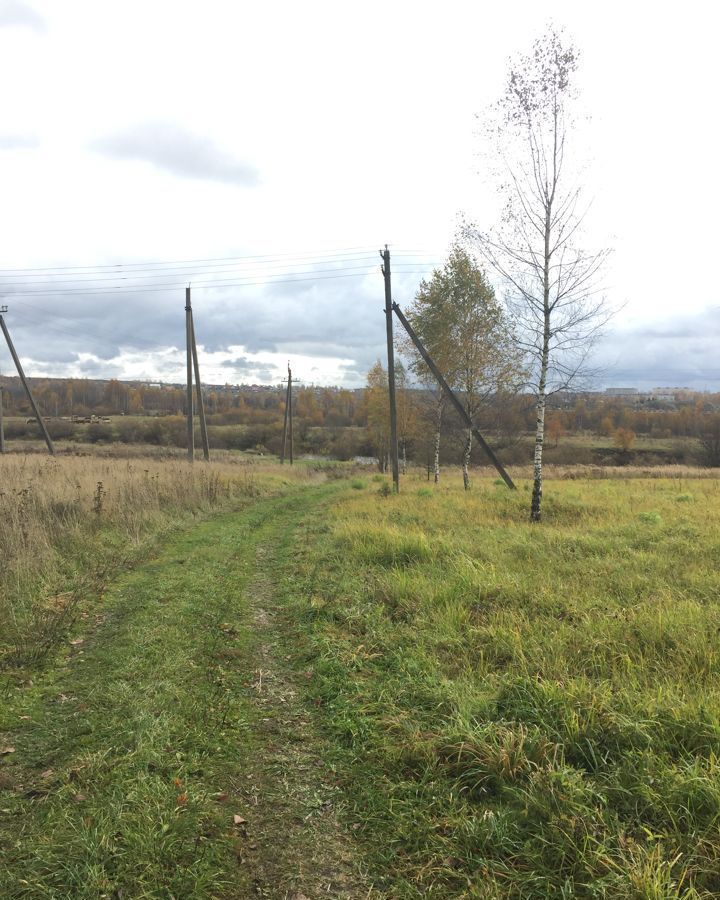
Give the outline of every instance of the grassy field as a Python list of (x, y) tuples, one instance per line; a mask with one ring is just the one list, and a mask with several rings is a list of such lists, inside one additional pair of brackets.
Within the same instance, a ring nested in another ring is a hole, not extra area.
[(49, 665), (28, 668), (26, 680), (0, 693), (0, 897), (5, 898), (79, 900), (156, 898), (186, 900), (304, 896), (369, 897), (356, 868), (350, 839), (339, 824), (341, 798), (322, 738), (315, 732), (294, 687), (287, 648), (278, 646), (274, 574), (286, 570), (294, 535), (308, 509), (326, 505), (336, 485), (314, 478), (260, 498), (233, 512), (219, 512), (169, 536), (150, 558), (115, 576), (102, 597), (86, 603)]
[(219, 453), (212, 466), (144, 457), (138, 447), (135, 458), (122, 460), (93, 455), (50, 458), (43, 454), (25, 456), (9, 454), (0, 459), (0, 666), (20, 665), (43, 654), (71, 620), (78, 602), (84, 597), (97, 594), (112, 574), (150, 550), (153, 541), (194, 517), (241, 505), (257, 495), (274, 491), (285, 482), (306, 479), (308, 471), (306, 467), (285, 468)]
[(315, 697), (334, 736), (359, 829), (372, 849), (388, 896), (519, 898), (570, 897), (642, 898), (713, 897), (720, 895), (720, 574), (720, 486), (715, 479), (549, 481), (543, 526), (527, 523), (528, 483), (515, 494), (487, 478), (466, 495), (457, 484), (435, 490), (408, 481), (401, 497), (382, 496), (375, 481), (356, 481), (355, 490), (308, 539), (301, 558), (306, 580), (294, 593), (293, 609), (303, 624), (307, 653), (316, 672)]
[(188, 898), (273, 897), (596, 898), (663, 900), (720, 897), (720, 481), (711, 469), (558, 468), (547, 473), (543, 525), (529, 525), (529, 469), (515, 469), (516, 493), (487, 473), (476, 472), (468, 494), (453, 470), (434, 488), (418, 473), (404, 477), (400, 497), (390, 494), (385, 477), (343, 469), (228, 461), (191, 467), (179, 460), (11, 457), (0, 460), (3, 558), (0, 601), (0, 896), (24, 898)]

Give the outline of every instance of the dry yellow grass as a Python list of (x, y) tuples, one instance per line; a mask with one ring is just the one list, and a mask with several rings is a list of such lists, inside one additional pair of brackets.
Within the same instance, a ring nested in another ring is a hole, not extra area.
[(150, 535), (163, 531), (189, 515), (233, 503), (279, 485), (283, 480), (308, 478), (307, 467), (282, 468), (266, 461), (226, 456), (208, 464), (153, 458), (114, 459), (92, 456), (13, 455), (0, 456), (0, 663), (35, 655), (52, 641), (78, 598), (91, 589), (96, 591), (109, 573), (135, 554)]

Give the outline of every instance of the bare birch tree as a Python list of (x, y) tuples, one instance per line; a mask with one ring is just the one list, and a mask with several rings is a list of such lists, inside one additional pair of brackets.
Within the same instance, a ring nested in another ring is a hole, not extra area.
[(610, 314), (599, 287), (599, 276), (608, 251), (586, 252), (579, 244), (580, 229), (587, 210), (582, 205), (577, 165), (571, 165), (570, 138), (573, 123), (572, 108), (575, 97), (573, 80), (577, 67), (577, 51), (570, 45), (564, 46), (559, 34), (552, 30), (535, 42), (532, 53), (511, 66), (504, 95), (498, 104), (493, 140), (505, 174), (502, 187), (506, 202), (501, 226), (487, 233), (469, 225), (465, 232), (490, 267), (501, 277), (522, 348), (530, 360), (536, 405), (534, 456), (534, 479), (530, 515), (533, 522), (541, 521), (545, 416), (548, 394), (568, 388), (581, 373), (587, 373), (586, 362), (594, 341)]

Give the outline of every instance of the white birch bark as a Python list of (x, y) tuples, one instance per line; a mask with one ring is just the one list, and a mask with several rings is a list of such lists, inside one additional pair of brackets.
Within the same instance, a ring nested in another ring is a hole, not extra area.
[(463, 481), (465, 490), (469, 490), (470, 486), (469, 473), (469, 465), (472, 447), (472, 431), (468, 429), (466, 442), (463, 457)]
[(444, 405), (444, 399), (442, 396), (438, 403), (436, 425), (434, 456), (434, 482), (436, 485), (439, 481), (440, 473), (440, 450), (441, 428)]

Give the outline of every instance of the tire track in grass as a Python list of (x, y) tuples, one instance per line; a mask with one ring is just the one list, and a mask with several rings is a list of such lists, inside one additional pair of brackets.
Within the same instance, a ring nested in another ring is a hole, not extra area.
[(0, 746), (15, 748), (0, 761), (0, 895), (4, 898), (83, 898), (195, 900), (210, 898), (355, 898), (369, 895), (358, 873), (356, 851), (336, 813), (337, 788), (323, 761), (323, 746), (295, 688), (292, 665), (285, 657), (277, 624), (278, 580), (289, 563), (293, 537), (300, 521), (330, 497), (334, 487), (326, 484), (260, 502), (240, 513), (210, 519), (168, 542), (156, 558), (119, 578), (107, 590), (90, 626), (72, 638), (67, 653), (36, 681), (11, 695), (0, 707)]

